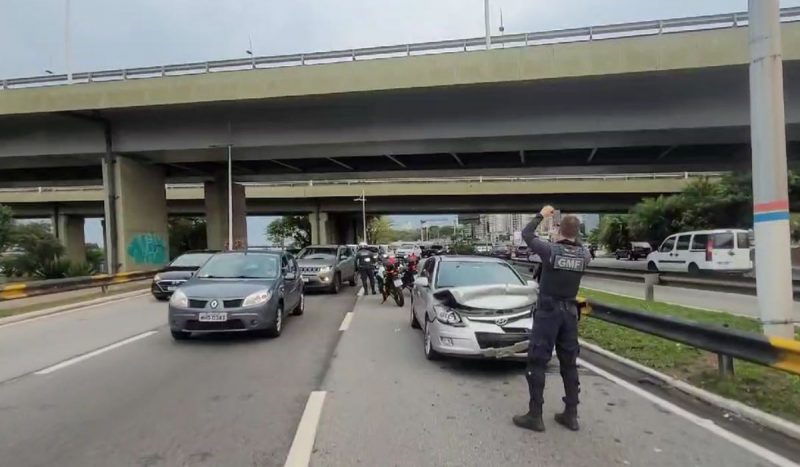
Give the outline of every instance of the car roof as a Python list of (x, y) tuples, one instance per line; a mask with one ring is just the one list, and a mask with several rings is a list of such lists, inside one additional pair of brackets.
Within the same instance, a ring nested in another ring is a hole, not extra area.
[(347, 245), (336, 245), (329, 244), (325, 245), (309, 245), (304, 248), (332, 248), (347, 247)]
[(722, 229), (702, 230), (694, 231), (680, 232), (670, 235), (670, 237), (679, 235), (696, 234), (712, 234), (732, 232), (741, 233), (748, 233), (748, 230), (742, 229), (732, 228), (727, 229)]
[(220, 250), (206, 249), (201, 249), (197, 250), (189, 250), (184, 252), (179, 255), (180, 256), (188, 254), (203, 254), (201, 253), (211, 254), (220, 252)]
[(220, 255), (235, 254), (253, 254), (274, 255), (276, 256), (284, 254), (284, 252), (280, 250), (272, 249), (246, 249), (244, 250), (236, 250), (222, 251), (215, 253)]
[(445, 262), (470, 262), (493, 263), (499, 263), (508, 264), (503, 260), (498, 258), (483, 256), (459, 255), (452, 255), (448, 256), (440, 256), (440, 261)]

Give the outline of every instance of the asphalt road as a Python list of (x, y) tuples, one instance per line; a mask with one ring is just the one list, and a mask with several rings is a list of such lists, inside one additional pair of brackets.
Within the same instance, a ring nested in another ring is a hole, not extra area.
[(408, 307), (400, 309), (393, 305), (380, 305), (375, 297), (366, 297), (359, 302), (349, 329), (343, 336), (323, 387), (327, 392), (311, 464), (318, 467), (327, 466), (588, 466), (632, 465), (651, 466), (767, 466), (769, 462), (744, 448), (615, 383), (582, 368), (581, 432), (567, 432), (552, 421), (552, 414), (561, 408), (562, 387), (556, 366), (548, 375), (545, 407), (547, 432), (539, 435), (511, 425), (511, 416), (527, 410), (527, 386), (523, 375), (524, 367), (514, 363), (453, 360), (432, 363), (424, 358), (421, 332), (409, 326)]
[[(752, 466), (787, 465), (785, 447), (778, 455), (723, 432), (710, 420), (680, 413), (654, 398), (635, 392), (590, 366), (582, 368), (581, 433), (567, 432), (551, 421), (552, 414), (560, 408), (561, 387), (557, 367), (551, 368), (546, 397), (547, 433), (536, 434), (513, 427), (510, 416), (525, 410), (527, 394), (522, 365), (508, 362), (448, 360), (430, 363), (423, 358), (421, 333), (408, 325), (408, 309), (380, 303), (375, 296), (356, 298), (352, 287), (340, 294), (308, 296), (305, 315), (288, 319), (280, 339), (218, 336), (174, 343), (166, 326), (166, 305), (144, 296), (0, 327), (0, 465), (16, 467), (41, 466), (306, 466), (284, 463), (305, 445), (311, 466), (556, 466), (640, 465), (657, 466)], [(320, 394), (317, 416), (310, 410), (312, 398)], [(800, 459), (800, 451), (790, 446), (789, 458)]]
[[(0, 327), (0, 465), (17, 467), (46, 466), (275, 466), (283, 465), (309, 394), (319, 386), (338, 338), (340, 322), (356, 301), (353, 287), (336, 296), (326, 295), (308, 296), (305, 315), (288, 319), (282, 337), (271, 339), (221, 336), (174, 343), (166, 325), (166, 305), (145, 296), (86, 310)], [(144, 337), (46, 374), (36, 372), (85, 353), (138, 335)]]

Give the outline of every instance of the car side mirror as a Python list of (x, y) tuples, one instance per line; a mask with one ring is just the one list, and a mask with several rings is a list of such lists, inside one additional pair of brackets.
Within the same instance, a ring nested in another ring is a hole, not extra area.
[(424, 277), (417, 277), (414, 282), (415, 285), (421, 287), (429, 287), (429, 283), (428, 278)]
[(284, 276), (284, 279), (287, 280), (295, 280), (297, 276), (296, 277), (296, 273), (292, 272), (286, 272)]

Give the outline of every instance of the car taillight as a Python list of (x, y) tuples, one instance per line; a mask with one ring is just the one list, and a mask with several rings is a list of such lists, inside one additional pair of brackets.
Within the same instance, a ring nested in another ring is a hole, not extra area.
[(713, 240), (710, 237), (707, 241), (705, 251), (705, 260), (708, 261), (712, 261)]

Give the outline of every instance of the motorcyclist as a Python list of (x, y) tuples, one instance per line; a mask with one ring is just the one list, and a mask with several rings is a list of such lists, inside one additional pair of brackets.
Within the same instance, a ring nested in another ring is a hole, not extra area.
[(579, 315), (576, 300), (581, 278), (587, 264), (592, 260), (589, 250), (577, 241), (581, 224), (576, 216), (565, 216), (561, 221), (558, 233), (553, 234), (552, 243), (536, 237), (536, 229), (543, 219), (554, 214), (553, 206), (545, 206), (522, 231), (522, 236), (530, 250), (541, 257), (541, 275), (539, 296), (535, 311), (528, 352), (528, 366), (526, 376), (530, 394), (529, 410), (527, 414), (514, 416), (513, 421), (515, 425), (536, 431), (545, 431), (542, 415), (543, 395), (545, 383), (545, 371), (555, 345), (565, 392), (565, 410), (555, 416), (556, 422), (575, 432), (579, 429), (577, 414), (578, 396), (580, 389), (576, 360), (579, 352), (577, 329)]
[(383, 302), (385, 302), (389, 295), (389, 285), (392, 280), (397, 276), (398, 270), (397, 262), (395, 257), (392, 253), (387, 259), (385, 265), (383, 276), (383, 286), (381, 290), (383, 298)]
[(412, 251), (407, 258), (407, 262), (406, 269), (403, 275), (402, 280), (404, 286), (409, 286), (414, 283), (414, 278), (417, 272), (418, 260), (417, 255)]
[[(376, 294), (375, 283), (375, 271), (378, 261), (377, 254), (370, 250), (366, 243), (361, 243), (356, 254), (356, 266), (358, 270), (364, 290), (364, 295), (368, 295), (369, 293)], [(366, 286), (369, 281), (369, 288)]]

